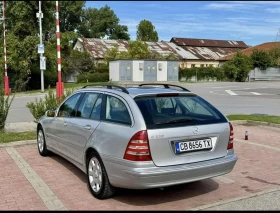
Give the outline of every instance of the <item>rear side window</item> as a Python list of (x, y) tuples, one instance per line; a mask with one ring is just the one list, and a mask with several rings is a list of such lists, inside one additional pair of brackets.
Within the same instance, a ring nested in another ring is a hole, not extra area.
[(194, 125), (199, 125), (219, 123), (227, 122), (226, 118), (214, 107), (202, 98), (197, 96), (174, 96), (170, 97), (140, 97), (135, 99), (136, 102), (145, 120), (148, 129), (167, 128), (183, 126)]
[(131, 125), (132, 123), (129, 112), (125, 104), (119, 99), (115, 97), (108, 95), (106, 101), (106, 111), (105, 120), (116, 123)]
[(90, 93), (86, 93), (78, 109), (76, 117), (85, 118), (89, 118), (91, 114), (93, 107), (94, 106), (99, 95), (100, 94)]

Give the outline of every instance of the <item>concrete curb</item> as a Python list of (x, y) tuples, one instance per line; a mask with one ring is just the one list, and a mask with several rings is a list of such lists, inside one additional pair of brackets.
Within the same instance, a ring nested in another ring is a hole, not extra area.
[(273, 127), (280, 128), (280, 124), (277, 124), (265, 122), (256, 121), (246, 120), (235, 120), (233, 121), (229, 121), (233, 124), (250, 124), (255, 125), (268, 126)]
[(0, 144), (0, 148), (6, 147), (10, 147), (24, 145), (36, 144), (37, 141), (35, 140), (27, 140), (25, 141), (19, 141), (4, 143)]
[(244, 196), (231, 199), (220, 201), (219, 201), (215, 203), (199, 206), (195, 208), (189, 209), (188, 210), (192, 211), (203, 210), (207, 210), (209, 208), (224, 205), (229, 203), (236, 202), (251, 198), (271, 193), (278, 191), (280, 191), (280, 187), (278, 187), (276, 188), (267, 190), (252, 194)]

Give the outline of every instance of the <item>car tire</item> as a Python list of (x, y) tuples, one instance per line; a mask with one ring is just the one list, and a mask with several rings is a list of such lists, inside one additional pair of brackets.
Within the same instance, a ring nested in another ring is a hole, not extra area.
[(116, 189), (110, 183), (103, 163), (101, 159), (97, 153), (95, 152), (91, 152), (87, 160), (87, 173), (88, 187), (90, 191), (94, 197), (101, 200), (110, 198), (114, 196)]
[(44, 132), (42, 128), (43, 127), (39, 127), (37, 133), (37, 145), (39, 153), (41, 156), (45, 156), (44, 157), (49, 155), (49, 151), (47, 149), (45, 138)]

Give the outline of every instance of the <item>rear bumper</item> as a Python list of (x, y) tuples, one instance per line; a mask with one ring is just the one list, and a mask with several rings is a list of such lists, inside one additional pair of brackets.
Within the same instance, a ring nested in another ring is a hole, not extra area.
[(132, 167), (127, 165), (115, 163), (112, 161), (103, 161), (111, 184), (116, 187), (126, 188), (133, 189), (143, 189), (163, 187), (196, 181), (206, 179), (225, 174), (231, 172), (237, 161), (237, 156), (234, 154), (230, 154), (224, 157), (216, 159), (200, 162), (175, 166), (157, 167), (152, 163), (151, 165), (145, 163), (142, 168)]

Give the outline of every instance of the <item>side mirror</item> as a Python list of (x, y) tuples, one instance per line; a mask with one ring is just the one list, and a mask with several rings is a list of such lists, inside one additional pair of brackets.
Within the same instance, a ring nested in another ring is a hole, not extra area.
[(54, 117), (55, 115), (55, 111), (49, 110), (47, 110), (45, 114), (47, 117)]

